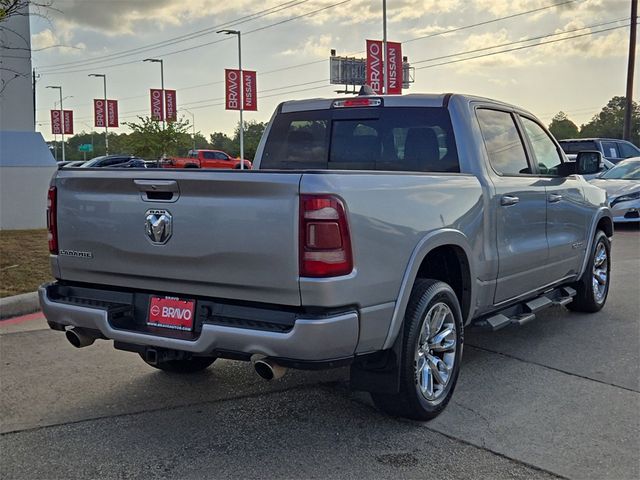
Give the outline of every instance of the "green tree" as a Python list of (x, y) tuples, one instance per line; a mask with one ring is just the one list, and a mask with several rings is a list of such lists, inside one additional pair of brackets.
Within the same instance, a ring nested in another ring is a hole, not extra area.
[[(259, 143), (267, 124), (263, 122), (258, 122), (254, 120), (245, 123), (244, 138), (244, 157), (249, 160), (253, 160)], [(236, 153), (233, 154), (239, 157), (239, 123), (234, 132), (233, 142), (236, 147)]]
[(146, 159), (159, 159), (162, 155), (173, 156), (186, 155), (187, 151), (192, 147), (192, 139), (188, 132), (189, 130), (189, 124), (188, 120), (180, 119), (174, 122), (167, 123), (164, 131), (160, 122), (153, 120), (149, 117), (144, 117), (138, 116), (139, 122), (125, 122), (124, 124), (133, 131), (127, 136), (126, 145), (131, 153)]
[(239, 147), (236, 145), (234, 145), (234, 141), (230, 138), (223, 132), (215, 132), (210, 135), (209, 145), (211, 149), (221, 150), (231, 155), (236, 155)]
[[(625, 103), (626, 99), (622, 96), (615, 96), (608, 102), (606, 106), (587, 123), (581, 126), (580, 133), (580, 137), (595, 137), (616, 138), (621, 139), (623, 134)], [(632, 119), (631, 140), (635, 145), (640, 145), (640, 107), (637, 102), (632, 102)]]
[(554, 116), (551, 123), (549, 127), (550, 132), (558, 139), (567, 139), (574, 138), (578, 137), (579, 133), (578, 128), (575, 123), (570, 120), (564, 112), (560, 111), (559, 113)]

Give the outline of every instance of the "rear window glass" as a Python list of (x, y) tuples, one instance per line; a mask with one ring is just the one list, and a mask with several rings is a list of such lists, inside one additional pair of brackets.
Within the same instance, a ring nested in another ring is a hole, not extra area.
[(460, 172), (456, 147), (448, 111), (443, 108), (404, 108), (351, 109), (288, 113), (277, 115), (266, 143), (260, 169), (328, 169), (441, 172)]
[(597, 150), (597, 147), (594, 141), (576, 141), (568, 142), (560, 141), (559, 143), (561, 147), (566, 154), (576, 154), (581, 151), (588, 150)]

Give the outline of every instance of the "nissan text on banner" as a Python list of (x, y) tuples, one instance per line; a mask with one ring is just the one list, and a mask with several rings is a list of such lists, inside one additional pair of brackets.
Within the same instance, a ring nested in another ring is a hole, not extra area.
[(63, 113), (63, 124), (64, 134), (72, 135), (74, 133), (73, 130), (73, 111), (69, 110), (64, 110)]
[(119, 126), (118, 113), (118, 104), (117, 100), (107, 100), (107, 121), (108, 127), (114, 127), (114, 128)]
[(226, 110), (240, 110), (240, 91), (241, 87), (240, 76), (240, 71), (235, 69), (225, 69), (225, 106)]
[(151, 111), (151, 116), (152, 120), (159, 121), (164, 120), (163, 94), (161, 89), (150, 89)]
[(105, 127), (106, 118), (105, 103), (103, 99), (94, 99), (94, 127)]
[(376, 94), (381, 94), (383, 87), (382, 83), (383, 79), (382, 69), (383, 67), (382, 62), (383, 42), (375, 40), (367, 40), (366, 43), (367, 54), (366, 63), (366, 84), (368, 84)]
[(402, 60), (401, 43), (393, 42), (387, 42), (387, 60), (386, 64), (387, 86), (387, 94), (401, 94), (402, 92), (403, 69), (402, 64)]
[(249, 71), (243, 70), (242, 74), (243, 86), (243, 109), (249, 111), (257, 111), (257, 75), (255, 71)]
[(165, 90), (165, 117), (168, 122), (177, 121), (176, 95), (176, 90)]
[(51, 133), (55, 135), (63, 134), (62, 133), (61, 111), (59, 110), (51, 110), (51, 125), (52, 129)]

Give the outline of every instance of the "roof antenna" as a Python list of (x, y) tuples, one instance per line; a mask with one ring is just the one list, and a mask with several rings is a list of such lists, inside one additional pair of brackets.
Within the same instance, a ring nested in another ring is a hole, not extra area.
[(359, 91), (358, 96), (360, 96), (375, 95), (376, 94), (374, 90), (367, 84), (364, 84)]

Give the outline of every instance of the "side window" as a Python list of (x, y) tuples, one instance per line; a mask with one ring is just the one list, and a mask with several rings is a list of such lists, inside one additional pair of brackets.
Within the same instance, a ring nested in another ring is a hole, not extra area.
[(629, 158), (637, 156), (640, 156), (640, 151), (632, 145), (628, 143), (624, 142), (618, 142), (618, 147), (621, 158)]
[(214, 155), (215, 159), (220, 160), (228, 160), (229, 158), (227, 155), (221, 152), (216, 152)]
[(216, 159), (216, 153), (214, 152), (202, 152), (202, 154), (203, 158), (209, 160)]
[(553, 141), (542, 127), (531, 119), (524, 117), (520, 117), (526, 133), (531, 145), (538, 167), (539, 173), (545, 175), (557, 175), (559, 165), (563, 162), (559, 154)]
[(620, 158), (621, 156), (619, 155), (617, 146), (616, 142), (611, 142), (609, 142), (605, 141), (601, 142), (602, 147), (604, 156), (606, 157), (613, 158)]
[(499, 174), (510, 175), (530, 174), (531, 170), (528, 163), (524, 147), (511, 113), (494, 110), (478, 109), (477, 115), (490, 163), (494, 170)]

